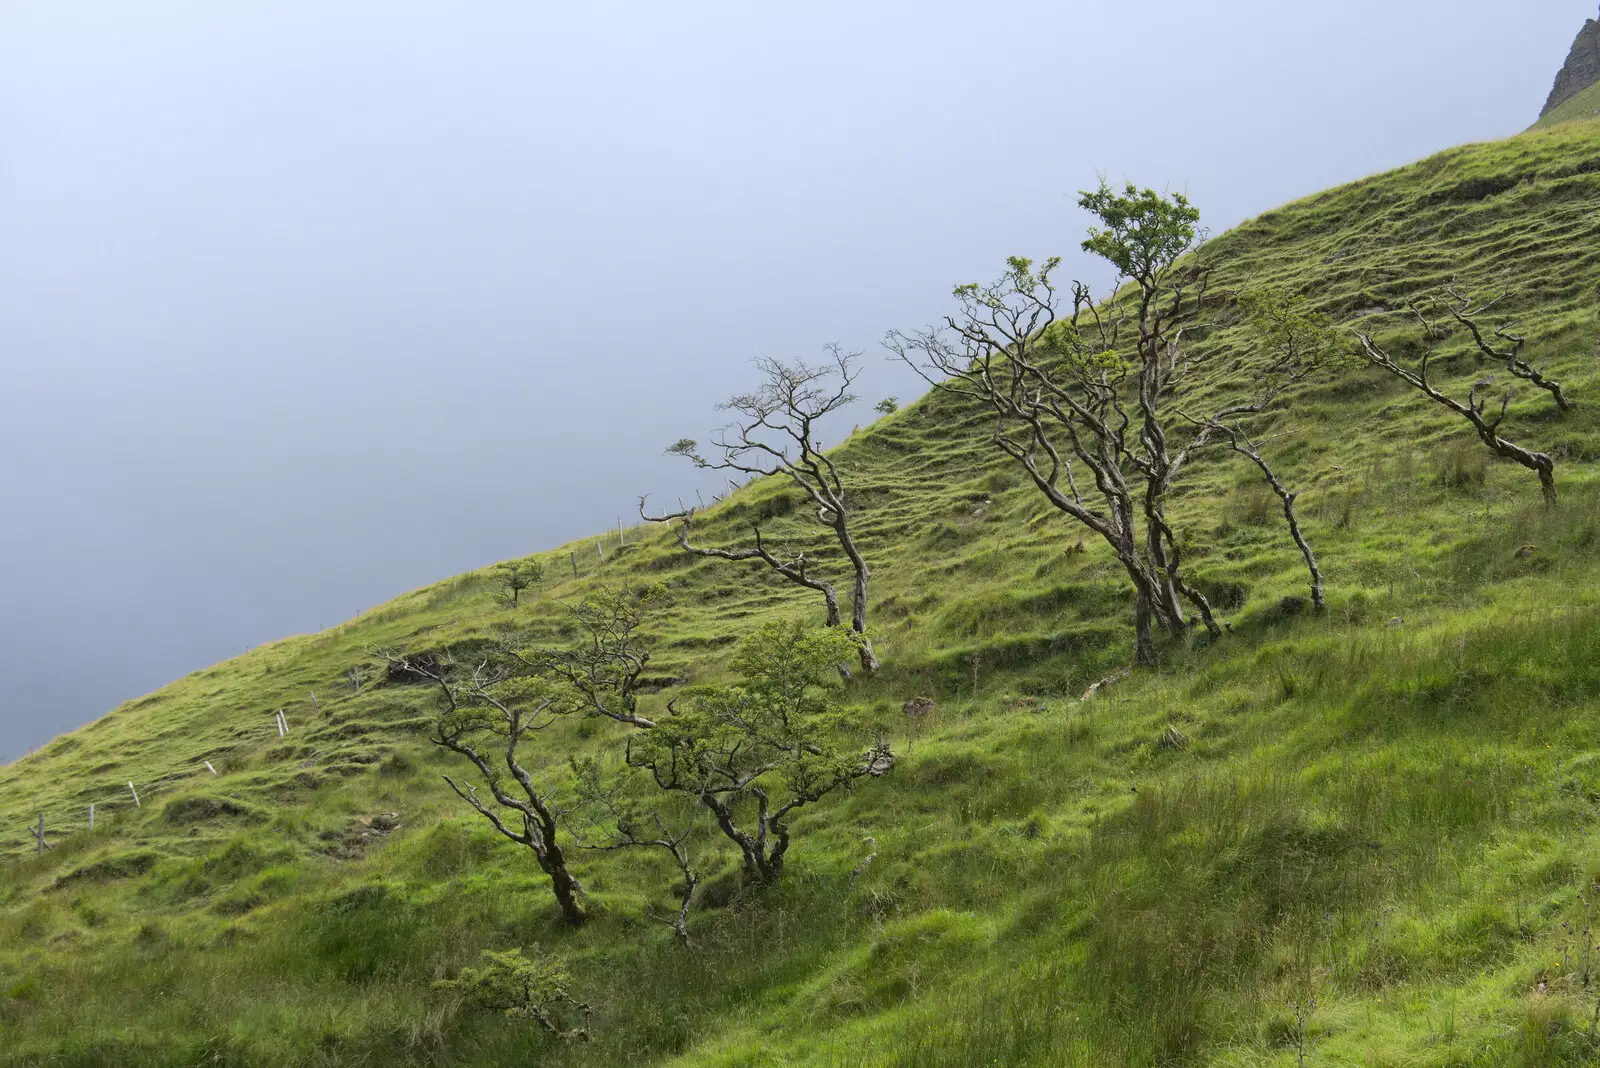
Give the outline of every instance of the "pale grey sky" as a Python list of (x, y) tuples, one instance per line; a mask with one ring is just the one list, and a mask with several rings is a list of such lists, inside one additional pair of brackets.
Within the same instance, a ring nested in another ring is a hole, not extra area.
[(6, 0), (0, 3), (0, 627), (0, 761), (169, 680), (270, 639), (329, 626), (411, 587), (605, 528), (645, 490), (676, 495), (696, 483), (661, 447), (715, 426), (714, 403), (745, 382), (752, 354), (811, 357), (829, 340), (869, 351), (866, 399), (916, 391), (875, 349), (886, 327), (919, 325), (944, 308), (951, 283), (991, 274), (1006, 254), (1073, 253), (1082, 227), (1071, 194), (1105, 175), (1188, 190), (1217, 230), (1279, 203), (1464, 141), (1506, 136), (1531, 123), (1593, 0), (1409, 0), (1138, 2), (489, 3)]

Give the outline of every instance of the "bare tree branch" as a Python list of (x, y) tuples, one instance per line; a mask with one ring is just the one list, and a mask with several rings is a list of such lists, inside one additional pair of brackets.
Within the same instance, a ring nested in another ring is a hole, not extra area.
[(1498, 429), (1505, 419), (1513, 391), (1509, 385), (1501, 396), (1498, 412), (1491, 412), (1489, 398), (1479, 394), (1494, 385), (1492, 377), (1481, 379), (1471, 387), (1465, 404), (1438, 389), (1430, 380), (1429, 369), (1439, 332), (1422, 308), (1413, 302), (1411, 310), (1424, 329), (1425, 347), (1415, 371), (1401, 364), (1367, 334), (1358, 337), (1369, 364), (1389, 373), (1468, 421), (1482, 442), (1494, 452), (1532, 471), (1538, 476), (1545, 505), (1553, 507), (1557, 500), (1553, 458), (1548, 454), (1529, 449), (1502, 436)]
[[(733, 471), (749, 477), (782, 476), (802, 492), (813, 507), (819, 523), (830, 529), (853, 574), (850, 628), (859, 638), (858, 657), (862, 670), (871, 675), (880, 665), (867, 634), (870, 569), (851, 528), (852, 509), (841, 472), (816, 437), (819, 422), (857, 399), (851, 390), (859, 374), (859, 355), (830, 344), (825, 364), (788, 363), (763, 356), (754, 362), (762, 381), (756, 391), (735, 396), (719, 408), (734, 414), (734, 420), (714, 433), (711, 442), (715, 452), (708, 458), (693, 439), (683, 439), (666, 451), (686, 457), (700, 469)], [(682, 520), (678, 542), (687, 551), (701, 556), (735, 560), (758, 560), (793, 582), (822, 593), (828, 608), (828, 625), (839, 625), (840, 611), (833, 585), (811, 574), (803, 555), (783, 562), (763, 546), (759, 527), (755, 528), (753, 550), (718, 550), (695, 547), (688, 540), (692, 511), (684, 510), (655, 520)], [(641, 517), (647, 517), (641, 497)]]
[(577, 802), (563, 814), (564, 821), (579, 848), (604, 852), (640, 848), (664, 851), (673, 859), (681, 877), (677, 912), (665, 918), (651, 911), (652, 917), (670, 926), (685, 948), (692, 948), (687, 919), (699, 878), (688, 849), (688, 843), (695, 829), (692, 818), (679, 830), (671, 830), (660, 811), (643, 811), (623, 797), (618, 786), (604, 780), (596, 761), (573, 758), (570, 762), (578, 791)]
[[(541, 870), (550, 878), (553, 893), (567, 923), (577, 926), (587, 918), (578, 898), (582, 887), (570, 871), (564, 851), (557, 839), (558, 821), (546, 795), (519, 760), (518, 750), (528, 733), (542, 730), (560, 710), (555, 699), (526, 684), (514, 670), (498, 668), (485, 659), (463, 674), (447, 663), (437, 667), (387, 650), (375, 650), (375, 655), (414, 674), (431, 679), (439, 691), (441, 709), (431, 741), (469, 760), (489, 789), (498, 808), (515, 813), (521, 825), (520, 831), (480, 797), (476, 787), (464, 787), (449, 776), (443, 776), (451, 789), (483, 817), (504, 837), (529, 849)], [(478, 738), (486, 743), (504, 740), (503, 763), (521, 796), (507, 788), (506, 776), (480, 748)]]
[(1506, 293), (1477, 307), (1470, 298), (1464, 296), (1453, 286), (1446, 289), (1452, 301), (1448, 309), (1456, 321), (1467, 328), (1480, 354), (1480, 359), (1489, 359), (1503, 364), (1509, 373), (1549, 392), (1560, 410), (1564, 412), (1572, 410), (1573, 405), (1564, 394), (1560, 383), (1546, 377), (1537, 369), (1520, 357), (1527, 338), (1511, 332), (1511, 324), (1503, 324), (1494, 328), (1494, 337), (1510, 345), (1508, 349), (1498, 350), (1489, 342), (1477, 320), (1506, 297)]

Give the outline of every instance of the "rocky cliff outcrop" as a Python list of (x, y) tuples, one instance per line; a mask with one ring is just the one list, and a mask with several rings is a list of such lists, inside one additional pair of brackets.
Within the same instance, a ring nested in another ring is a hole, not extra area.
[(1542, 117), (1581, 92), (1600, 81), (1600, 22), (1590, 18), (1586, 23), (1574, 43), (1565, 64), (1557, 76), (1552, 90), (1540, 117)]

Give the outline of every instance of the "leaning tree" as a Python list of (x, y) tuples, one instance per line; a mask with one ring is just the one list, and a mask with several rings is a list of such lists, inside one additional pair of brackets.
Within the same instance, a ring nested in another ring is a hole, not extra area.
[(570, 758), (574, 787), (571, 801), (563, 809), (562, 820), (580, 849), (603, 852), (644, 850), (667, 854), (681, 876), (676, 888), (677, 904), (675, 911), (662, 916), (649, 909), (647, 914), (671, 927), (684, 948), (692, 947), (687, 918), (699, 880), (689, 847), (696, 828), (692, 806), (684, 816), (644, 802), (623, 780), (610, 774), (595, 757)]
[(732, 665), (741, 680), (733, 685), (695, 688), (674, 699), (655, 728), (629, 737), (626, 763), (648, 771), (659, 788), (693, 799), (709, 811), (721, 832), (740, 849), (747, 879), (768, 884), (780, 876), (793, 834), (791, 821), (797, 812), (862, 778), (882, 776), (896, 760), (886, 743), (851, 744), (859, 726), (842, 706), (828, 676), (859, 639), (841, 628), (810, 628), (798, 621), (779, 621), (762, 626), (744, 642)]
[[(1339, 343), (1330, 319), (1309, 309), (1304, 300), (1285, 291), (1268, 289), (1245, 295), (1239, 303), (1248, 316), (1247, 338), (1265, 354), (1269, 377), (1277, 380), (1271, 388), (1276, 390), (1313, 369), (1338, 362)], [(1289, 489), (1261, 450), (1268, 436), (1253, 426), (1254, 418), (1267, 410), (1267, 402), (1226, 413), (1196, 417), (1179, 408), (1179, 413), (1193, 426), (1214, 432), (1220, 441), (1254, 465), (1280, 503), (1289, 534), (1302, 555), (1309, 577), (1311, 604), (1319, 611), (1326, 607), (1324, 578), (1313, 549), (1300, 524), (1295, 508), (1299, 493)]]
[(637, 710), (650, 652), (639, 631), (649, 606), (663, 594), (661, 586), (635, 591), (600, 588), (567, 609), (579, 637), (566, 647), (526, 647), (509, 635), (468, 664), (445, 655), (407, 655), (379, 649), (375, 653), (408, 674), (429, 680), (440, 692), (440, 710), (430, 741), (465, 758), (476, 769), (481, 785), (464, 785), (448, 774), (444, 776), (451, 789), (507, 838), (529, 849), (546, 875), (567, 923), (582, 924), (581, 886), (569, 869), (569, 858), (557, 836), (565, 822), (563, 808), (554, 800), (562, 784), (545, 781), (529, 770), (549, 762), (528, 758), (542, 732), (561, 720), (573, 716), (606, 719), (643, 731), (656, 725)]
[(569, 868), (568, 857), (558, 838), (559, 813), (552, 802), (551, 785), (537, 780), (526, 764), (528, 743), (564, 715), (563, 701), (542, 679), (528, 675), (514, 657), (487, 655), (468, 667), (434, 658), (411, 657), (379, 650), (379, 655), (408, 673), (431, 680), (441, 694), (441, 707), (430, 741), (467, 759), (491, 797), (480, 797), (479, 786), (461, 783), (449, 774), (443, 776), (451, 789), (495, 828), (502, 836), (527, 848), (551, 883), (551, 888), (565, 920), (576, 927), (587, 919), (579, 897), (582, 887)]
[(885, 345), (937, 389), (975, 401), (993, 417), (993, 445), (1020, 464), (1053, 507), (1105, 540), (1135, 588), (1136, 659), (1145, 665), (1157, 661), (1151, 624), (1174, 636), (1188, 631), (1187, 601), (1212, 636), (1222, 633), (1206, 597), (1185, 575), (1180, 539), (1167, 512), (1176, 481), (1193, 457), (1224, 440), (1239, 441), (1226, 430), (1266, 410), (1288, 386), (1312, 371), (1311, 346), (1273, 346), (1250, 366), (1214, 375), (1210, 386), (1237, 399), (1198, 414), (1180, 409), (1177, 396), (1216, 349), (1192, 343), (1211, 301), (1211, 267), (1199, 254), (1198, 212), (1181, 193), (1170, 197), (1129, 184), (1120, 195), (1106, 185), (1081, 195), (1079, 204), (1097, 219), (1082, 247), (1116, 266), (1120, 284), (1105, 302), (1096, 301), (1085, 283), (1071, 283), (1069, 311), (1053, 277), (1060, 261), (1056, 257), (1039, 264), (1014, 256), (997, 282), (956, 286), (957, 311), (935, 326), (913, 332), (891, 331)]
[(1492, 395), (1497, 385), (1493, 374), (1482, 376), (1470, 388), (1464, 400), (1445, 391), (1431, 375), (1439, 344), (1446, 336), (1440, 308), (1471, 335), (1478, 363), (1490, 361), (1503, 365), (1515, 379), (1526, 381), (1548, 392), (1560, 411), (1566, 412), (1573, 406), (1558, 382), (1551, 379), (1521, 357), (1525, 338), (1512, 332), (1507, 324), (1495, 328), (1492, 335), (1506, 347), (1496, 349), (1480, 323), (1481, 316), (1504, 298), (1480, 304), (1450, 286), (1442, 298), (1436, 295), (1411, 301), (1408, 307), (1422, 329), (1422, 353), (1411, 367), (1367, 334), (1358, 335), (1362, 351), (1369, 364), (1404, 382), (1438, 404), (1467, 420), (1482, 443), (1493, 452), (1534, 472), (1539, 481), (1545, 505), (1553, 508), (1557, 501), (1553, 456), (1510, 440), (1501, 431), (1516, 391), (1513, 383), (1507, 383), (1497, 399)]
[[(870, 569), (851, 528), (854, 504), (837, 464), (823, 451), (817, 435), (819, 422), (858, 399), (850, 390), (858, 375), (859, 355), (830, 344), (825, 364), (789, 363), (763, 356), (754, 362), (763, 380), (755, 391), (733, 397), (719, 408), (734, 414), (733, 421), (713, 434), (711, 455), (701, 452), (699, 442), (685, 438), (666, 451), (686, 457), (699, 469), (735, 472), (746, 477), (778, 476), (787, 479), (809, 499), (819, 523), (829, 528), (853, 575), (850, 627), (857, 637), (854, 651), (863, 671), (870, 674), (880, 667), (867, 633)], [(841, 625), (840, 603), (834, 583), (816, 572), (804, 552), (785, 554), (768, 544), (759, 521), (753, 522), (749, 544), (733, 548), (711, 547), (691, 541), (696, 510), (690, 508), (662, 515), (647, 514), (645, 497), (639, 503), (641, 517), (651, 522), (676, 522), (679, 546), (698, 557), (758, 562), (793, 583), (823, 595), (829, 627)]]

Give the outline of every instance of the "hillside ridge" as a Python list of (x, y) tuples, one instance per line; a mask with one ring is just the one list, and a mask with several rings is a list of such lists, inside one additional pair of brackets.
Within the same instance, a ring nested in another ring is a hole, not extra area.
[(1545, 117), (1600, 81), (1600, 21), (1589, 19), (1577, 35), (1562, 67), (1558, 72), (1540, 116)]
[[(1253, 478), (1229, 461), (1196, 462), (1173, 514), (1197, 539), (1184, 550), (1231, 628), (1224, 640), (1171, 643), (1160, 667), (1130, 674), (1129, 592), (1110, 555), (1062, 521), (986, 438), (988, 420), (946, 396), (930, 395), (862, 429), (829, 452), (859, 494), (860, 540), (873, 566), (879, 675), (840, 690), (863, 725), (895, 746), (894, 771), (804, 815), (783, 881), (752, 892), (713, 833), (693, 839), (706, 871), (689, 917), (692, 951), (655, 919), (671, 905), (674, 869), (663, 856), (576, 853), (594, 918), (568, 931), (527, 856), (484, 827), (439, 778), (461, 768), (427, 740), (436, 694), (374, 653), (472, 651), (513, 629), (535, 643), (570, 639), (567, 604), (597, 589), (661, 584), (643, 712), (660, 718), (674, 689), (723, 679), (736, 644), (760, 623), (821, 616), (812, 598), (763, 572), (685, 556), (663, 527), (581, 542), (575, 577), (565, 547), (543, 552), (544, 588), (512, 609), (496, 600), (492, 567), (415, 590), (326, 632), (281, 640), (178, 680), (0, 770), (0, 1065), (395, 1064), (961, 1065), (1296, 1064), (1592, 1064), (1587, 912), (1600, 849), (1600, 215), (1600, 123), (1567, 122), (1499, 142), (1464, 146), (1270, 210), (1207, 243), (1222, 308), (1200, 342), (1216, 367), (1253, 365), (1233, 299), (1253, 287), (1283, 288), (1402, 354), (1416, 352), (1408, 298), (1450, 282), (1490, 297), (1578, 406), (1563, 414), (1526, 389), (1507, 408), (1516, 432), (1556, 457), (1561, 505), (1546, 510), (1525, 470), (1489, 460), (1463, 421), (1368, 371), (1348, 370), (1298, 388), (1266, 436), (1328, 577), (1328, 612), (1303, 612), (1304, 566)], [(562, 1042), (434, 988), (492, 948), (559, 954), (589, 1015), (589, 1043)], [(699, 536), (728, 545), (760, 517), (774, 538), (825, 562), (827, 543), (782, 483), (750, 482), (697, 518)], [(559, 775), (571, 755), (607, 758), (619, 736), (608, 724), (556, 727), (537, 772)], [(1486, 373), (1458, 335), (1439, 353), (1437, 380), (1462, 394)], [(37, 856), (28, 828), (42, 811), (51, 848)], [(1078, 240), (1050, 234), (1038, 253)]]

